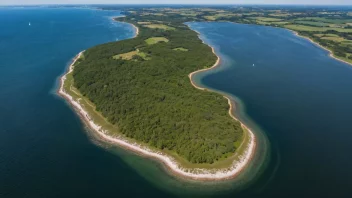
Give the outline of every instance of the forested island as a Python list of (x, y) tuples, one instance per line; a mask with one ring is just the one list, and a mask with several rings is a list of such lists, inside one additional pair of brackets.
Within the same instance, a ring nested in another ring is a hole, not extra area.
[[(186, 21), (172, 18), (156, 19), (152, 16), (145, 16), (138, 13), (130, 13), (126, 17), (114, 19), (123, 22), (128, 22), (137, 27), (139, 34), (134, 38), (126, 40), (99, 45), (83, 52), (76, 59), (69, 73), (64, 76), (63, 92), (73, 98), (72, 102), (81, 106), (87, 114), (88, 120), (98, 124), (106, 134), (116, 137), (124, 138), (148, 148), (156, 152), (162, 151), (164, 155), (172, 156), (172, 161), (177, 161), (188, 168), (230, 168), (236, 159), (243, 162), (242, 153), (251, 156), (254, 144), (252, 135), (248, 135), (248, 128), (243, 128), (241, 123), (229, 115), (229, 106), (228, 99), (219, 94), (204, 90), (196, 89), (190, 81), (189, 74), (195, 71), (211, 67), (216, 63), (218, 58), (213, 52), (211, 48), (200, 40), (197, 33), (193, 31), (184, 23)], [(250, 141), (251, 143), (251, 152), (246, 151)]]

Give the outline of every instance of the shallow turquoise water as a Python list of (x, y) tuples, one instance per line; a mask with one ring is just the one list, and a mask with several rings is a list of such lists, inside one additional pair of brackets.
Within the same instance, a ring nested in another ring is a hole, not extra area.
[[(285, 30), (267, 27), (226, 23), (192, 23), (190, 27), (201, 32), (204, 40), (214, 46), (222, 58), (222, 65), (215, 70), (196, 76), (197, 83), (238, 97), (243, 105), (241, 111), (236, 111), (242, 120), (252, 127), (266, 133), (272, 149), (269, 167), (257, 180), (241, 192), (236, 192), (236, 186), (242, 182), (228, 182), (204, 185), (194, 182), (180, 181), (168, 175), (158, 163), (132, 154), (123, 150), (106, 144), (95, 138), (94, 134), (88, 133), (77, 116), (63, 100), (55, 95), (57, 79), (64, 71), (70, 59), (82, 50), (101, 43), (129, 38), (134, 34), (130, 25), (112, 22), (109, 17), (119, 15), (118, 12), (105, 12), (97, 10), (62, 8), (58, 9), (40, 8), (0, 8), (0, 197), (159, 197), (207, 195), (221, 197), (305, 197), (331, 196), (349, 197), (351, 184), (352, 172), (349, 168), (352, 164), (349, 152), (352, 148), (350, 143), (352, 127), (350, 125), (352, 106), (350, 102), (352, 98), (352, 68), (327, 56), (327, 52)], [(240, 177), (240, 181), (247, 183), (244, 179)]]

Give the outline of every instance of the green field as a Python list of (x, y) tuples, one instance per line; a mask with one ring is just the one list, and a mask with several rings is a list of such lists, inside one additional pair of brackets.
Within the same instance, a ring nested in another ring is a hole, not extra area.
[(333, 37), (325, 36), (320, 38), (322, 39), (329, 40), (337, 42), (342, 42), (346, 40), (344, 38), (332, 36)]
[(284, 20), (282, 19), (276, 18), (264, 17), (251, 17), (249, 18), (253, 19), (265, 22), (276, 22)]
[(272, 13), (274, 14), (269, 14), (269, 16), (278, 17), (284, 17), (291, 16), (291, 14), (287, 13)]
[(145, 60), (150, 60), (150, 59), (147, 55), (146, 53), (142, 52), (140, 52), (137, 48), (137, 50), (121, 54), (115, 55), (114, 54), (113, 59), (132, 60), (130, 59), (132, 59), (136, 56), (138, 56)]
[(156, 43), (163, 42), (169, 42), (169, 40), (167, 38), (163, 37), (152, 37), (145, 40), (145, 42), (149, 45), (158, 44)]
[(152, 23), (150, 22), (146, 22), (142, 21), (144, 22), (136, 22), (141, 25), (147, 25)]
[(263, 15), (263, 13), (259, 12), (243, 12), (245, 13), (240, 13), (244, 16), (250, 16), (259, 15)]
[(175, 28), (162, 24), (147, 24), (149, 25), (144, 25), (144, 27), (155, 29), (170, 30), (175, 30)]
[(182, 51), (187, 52), (188, 50), (188, 49), (180, 47), (179, 48), (175, 48), (172, 50), (178, 51)]
[(302, 18), (299, 18), (295, 20), (308, 21), (312, 21), (328, 23), (333, 24), (342, 24), (350, 22), (352, 22), (352, 19), (332, 19), (320, 17), (306, 17)]
[(218, 14), (206, 16), (203, 17), (206, 19), (212, 21), (216, 20), (220, 18), (229, 18), (235, 16), (241, 16), (240, 14), (226, 13), (220, 13)]
[(290, 22), (284, 21), (280, 21), (278, 22), (271, 22), (272, 25), (285, 25), (289, 23)]
[(314, 34), (314, 36), (321, 37), (340, 37), (338, 35), (334, 34)]
[(294, 21), (295, 23), (305, 25), (315, 26), (322, 27), (329, 27), (330, 23), (319, 22), (313, 21)]
[(317, 27), (302, 25), (285, 25), (284, 27), (288, 29), (289, 29), (297, 31), (301, 31), (316, 32), (324, 32), (330, 30), (332, 30), (340, 32), (346, 32), (351, 33), (352, 31), (352, 29), (337, 28), (325, 27)]

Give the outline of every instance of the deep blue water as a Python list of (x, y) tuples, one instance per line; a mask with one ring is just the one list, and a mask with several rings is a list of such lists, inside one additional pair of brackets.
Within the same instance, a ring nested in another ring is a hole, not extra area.
[(201, 33), (203, 40), (214, 46), (223, 59), (222, 65), (213, 71), (197, 76), (197, 81), (205, 86), (229, 93), (238, 97), (245, 107), (245, 114), (255, 122), (267, 135), (272, 145), (272, 160), (266, 175), (256, 183), (257, 188), (253, 187), (247, 190), (260, 189), (258, 196), (265, 197), (351, 197), (352, 173), (351, 143), (352, 139), (352, 67), (329, 57), (328, 52), (318, 47), (307, 40), (296, 36), (291, 32), (287, 30), (262, 26), (227, 23), (191, 23), (191, 27)]
[(55, 95), (57, 77), (63, 73), (69, 62), (79, 51), (105, 42), (132, 37), (134, 33), (130, 25), (114, 23), (109, 17), (119, 15), (119, 12), (105, 12), (96, 10), (80, 9), (50, 9), (46, 8), (6, 9), (0, 9), (0, 174), (0, 197), (98, 197), (103, 194), (104, 197), (133, 196), (165, 195), (147, 182), (131, 168), (114, 155), (95, 145), (91, 142), (80, 120), (65, 102)]
[[(0, 8), (0, 197), (169, 197), (175, 194), (186, 193), (181, 189), (191, 185), (178, 181), (168, 175), (155, 162), (139, 157), (120, 149), (111, 147), (92, 138), (70, 107), (60, 98), (55, 95), (57, 79), (65, 70), (72, 57), (82, 50), (98, 44), (132, 37), (134, 32), (130, 25), (113, 22), (109, 17), (119, 15), (119, 13), (95, 10), (66, 8), (55, 9), (45, 8)], [(245, 106), (245, 110), (240, 116), (247, 117), (267, 134), (272, 146), (270, 163), (267, 170), (249, 188), (238, 194), (235, 197), (350, 197), (352, 182), (351, 134), (352, 100), (352, 67), (327, 57), (327, 52), (285, 30), (267, 27), (226, 23), (191, 23), (192, 28), (201, 32), (204, 40), (214, 46), (222, 58), (222, 65), (213, 71), (197, 76), (198, 83), (237, 96)], [(227, 191), (224, 197), (234, 197), (235, 192)], [(197, 191), (205, 191), (205, 186), (198, 186)]]

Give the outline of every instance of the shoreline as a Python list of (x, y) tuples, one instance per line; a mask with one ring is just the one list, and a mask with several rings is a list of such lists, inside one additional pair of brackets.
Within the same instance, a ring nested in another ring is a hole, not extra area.
[[(305, 39), (309, 41), (315, 45), (329, 52), (329, 57), (330, 57), (338, 61), (342, 62), (351, 66), (352, 66), (352, 63), (348, 62), (337, 57), (336, 58), (332, 51), (332, 50), (329, 49), (316, 42), (312, 39), (306, 36), (300, 35), (297, 31), (293, 30), (283, 27), (278, 27), (267, 25), (254, 24), (246, 23), (239, 23), (228, 21), (226, 22), (237, 24), (251, 25), (264, 26), (274, 28), (278, 28), (290, 31), (291, 32), (298, 37)], [(205, 21), (208, 22), (213, 22), (211, 21)]]
[[(138, 154), (141, 154), (146, 157), (155, 159), (165, 165), (166, 169), (178, 177), (195, 180), (206, 181), (215, 181), (232, 179), (242, 172), (254, 156), (256, 145), (255, 136), (251, 130), (241, 122), (232, 114), (233, 106), (230, 99), (224, 95), (224, 97), (228, 99), (229, 111), (230, 116), (241, 123), (242, 128), (248, 131), (249, 142), (242, 154), (238, 156), (238, 160), (232, 162), (230, 166), (226, 168), (218, 169), (190, 168), (184, 168), (172, 157), (165, 154), (161, 151), (156, 151), (135, 142), (132, 142), (121, 136), (112, 136), (93, 121), (87, 112), (81, 105), (78, 100), (76, 100), (64, 90), (64, 84), (66, 79), (66, 75), (71, 73), (77, 60), (80, 58), (84, 51), (75, 56), (66, 73), (63, 74), (60, 79), (60, 86), (57, 93), (69, 103), (78, 114), (87, 126), (95, 131), (97, 135), (107, 142), (114, 144)], [(218, 58), (217, 62), (212, 67), (196, 71), (189, 74), (190, 80), (194, 73), (195, 73), (211, 69), (219, 65), (221, 59), (215, 53), (214, 48), (212, 48), (214, 53)], [(205, 89), (195, 85), (191, 79), (191, 83), (195, 88), (204, 90)], [(139, 28), (132, 24), (136, 30), (135, 38), (139, 33)], [(242, 142), (239, 148), (243, 146), (243, 142)]]
[[(257, 147), (257, 143), (256, 138), (253, 132), (243, 123), (233, 115), (232, 110), (233, 112), (234, 106), (232, 100), (228, 97), (223, 95), (223, 97), (227, 99), (228, 101), (229, 106), (229, 110), (228, 112), (231, 118), (232, 118), (240, 123), (242, 128), (248, 131), (250, 138), (249, 148), (245, 151), (245, 153), (249, 152), (245, 158), (245, 164), (247, 165), (252, 159), (255, 153)], [(193, 72), (188, 75), (191, 83), (197, 89), (204, 91), (208, 89), (201, 87), (197, 86), (192, 79), (193, 75), (197, 73), (213, 69), (219, 66), (221, 62), (221, 58), (216, 54), (215, 49), (215, 48), (205, 43), (200, 37), (200, 32), (193, 30), (194, 31), (198, 34), (199, 39), (201, 39), (203, 43), (211, 47), (213, 54), (216, 55), (217, 59), (216, 63), (211, 67), (198, 70)], [(242, 170), (242, 169), (238, 171), (239, 174)], [(244, 165), (243, 170), (245, 167)]]
[[(295, 34), (298, 37), (305, 39), (309, 41), (315, 45), (329, 52), (329, 57), (330, 57), (336, 60), (344, 63), (350, 65), (348, 66), (352, 66), (352, 63), (348, 62), (337, 57), (336, 58), (332, 51), (332, 50), (329, 49), (316, 42), (312, 39), (308, 37), (301, 35), (297, 32), (293, 30), (287, 29), (288, 30)], [(286, 29), (285, 27), (284, 29)]]
[(127, 23), (130, 24), (134, 27), (135, 31), (135, 34), (133, 38), (137, 37), (139, 34), (139, 28), (135, 25), (131, 23)]
[(110, 17), (112, 21), (113, 20), (114, 22), (125, 23), (131, 25), (132, 25), (135, 30), (135, 33), (133, 37), (131, 38), (134, 38), (138, 36), (139, 34), (139, 28), (135, 25), (131, 23), (120, 21), (114, 20), (118, 18), (123, 18), (127, 16), (123, 15), (120, 15), (122, 16), (114, 16)]

